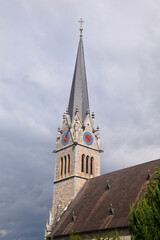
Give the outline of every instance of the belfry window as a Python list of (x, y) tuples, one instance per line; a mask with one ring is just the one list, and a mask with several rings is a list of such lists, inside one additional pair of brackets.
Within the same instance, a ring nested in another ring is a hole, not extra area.
[(70, 173), (70, 155), (68, 155), (68, 173)]
[(65, 175), (66, 173), (66, 168), (67, 160), (66, 156), (64, 156), (65, 161), (65, 165), (64, 168), (65, 166), (64, 170)]
[(87, 156), (86, 159), (86, 173), (88, 173), (88, 166), (89, 160), (89, 156)]
[(90, 166), (90, 172), (92, 176), (93, 174), (93, 157), (91, 157)]
[(63, 158), (61, 156), (61, 177), (63, 173)]
[(83, 153), (81, 161), (81, 172), (84, 172), (84, 161), (85, 155)]

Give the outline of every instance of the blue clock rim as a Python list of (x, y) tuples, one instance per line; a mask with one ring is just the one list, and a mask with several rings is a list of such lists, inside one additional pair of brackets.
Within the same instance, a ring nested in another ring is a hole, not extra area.
[[(61, 141), (62, 141), (62, 143), (64, 146), (67, 145), (70, 139), (70, 134), (68, 133), (64, 133)], [(63, 139), (65, 135), (68, 135), (68, 139), (66, 143), (63, 142)]]
[[(92, 145), (93, 141), (93, 137), (91, 133), (87, 132), (85, 132), (83, 136), (83, 138), (84, 142), (88, 145)], [(91, 139), (92, 139), (90, 143), (88, 143), (85, 139), (85, 137), (87, 134), (90, 135)]]

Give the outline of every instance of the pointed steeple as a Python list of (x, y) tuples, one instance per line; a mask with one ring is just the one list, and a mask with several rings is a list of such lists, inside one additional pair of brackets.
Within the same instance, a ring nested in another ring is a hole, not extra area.
[[(61, 225), (61, 216), (68, 207), (70, 203), (75, 197), (87, 180), (100, 175), (100, 151), (100, 139), (99, 128), (95, 129), (94, 126), (94, 120), (95, 116), (93, 112), (90, 117), (86, 74), (82, 35), (83, 30), (82, 25), (83, 22), (81, 18), (80, 23), (80, 37), (76, 61), (71, 90), (68, 108), (66, 110), (63, 116), (62, 126), (58, 128), (56, 140), (56, 148), (53, 152), (56, 154), (55, 161), (54, 189), (53, 200), (53, 204), (50, 212), (49, 221), (46, 223), (45, 238), (54, 236), (54, 230), (59, 222)], [(76, 218), (73, 213), (72, 220)], [(66, 186), (68, 187), (66, 192)]]
[(72, 84), (69, 102), (68, 109), (71, 119), (72, 122), (77, 106), (79, 109), (79, 114), (82, 121), (84, 121), (86, 114), (87, 109), (89, 109), (89, 102), (88, 95), (87, 82), (85, 64), (84, 51), (83, 47), (82, 32), (82, 26), (80, 29), (80, 37), (78, 49), (76, 62), (75, 67)]

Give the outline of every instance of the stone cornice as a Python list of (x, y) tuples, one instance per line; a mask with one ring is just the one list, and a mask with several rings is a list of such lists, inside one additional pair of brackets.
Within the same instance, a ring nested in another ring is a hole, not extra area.
[(88, 180), (88, 178), (80, 176), (74, 175), (67, 177), (62, 179), (56, 180), (52, 183), (56, 183), (61, 182), (63, 181), (74, 178), (78, 178), (86, 180)]
[(56, 153), (64, 150), (70, 147), (78, 145), (86, 148), (100, 152), (100, 153), (104, 151), (103, 150), (94, 148), (80, 144), (75, 142), (75, 143), (72, 144), (64, 147), (60, 149), (54, 150), (53, 149), (52, 153)]

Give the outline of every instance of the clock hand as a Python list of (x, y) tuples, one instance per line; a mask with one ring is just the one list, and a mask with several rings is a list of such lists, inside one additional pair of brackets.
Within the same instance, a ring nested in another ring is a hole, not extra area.
[(88, 140), (89, 142), (90, 140), (90, 139), (87, 135), (86, 137)]

